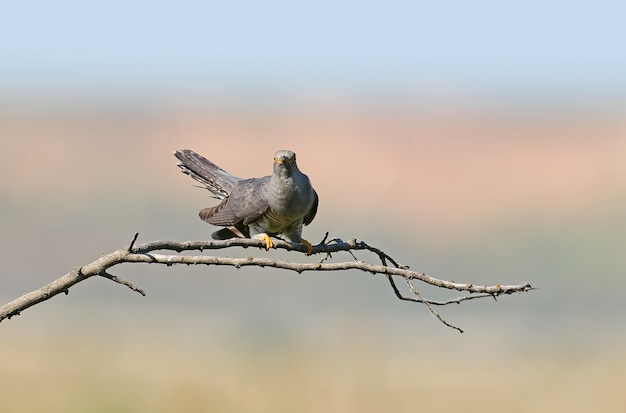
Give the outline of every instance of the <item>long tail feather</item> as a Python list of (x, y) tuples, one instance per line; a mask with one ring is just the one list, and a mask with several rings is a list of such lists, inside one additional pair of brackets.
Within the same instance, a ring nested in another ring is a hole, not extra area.
[(180, 162), (176, 165), (180, 167), (182, 172), (190, 176), (195, 180), (203, 184), (216, 198), (221, 199), (227, 197), (230, 193), (234, 184), (240, 179), (230, 174), (204, 157), (189, 149), (179, 150), (173, 153)]

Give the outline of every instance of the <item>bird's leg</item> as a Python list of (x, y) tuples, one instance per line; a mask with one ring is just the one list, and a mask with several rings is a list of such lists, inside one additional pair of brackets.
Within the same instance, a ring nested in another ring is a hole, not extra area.
[(265, 246), (266, 250), (267, 250), (271, 249), (274, 245), (268, 233), (264, 232), (253, 232), (252, 236), (249, 238), (261, 240), (265, 242)]
[(266, 250), (268, 250), (272, 248), (273, 246), (273, 244), (270, 237), (267, 233), (261, 233), (263, 234), (259, 234), (260, 238), (266, 243)]
[[(289, 237), (284, 234), (283, 235), (292, 246), (296, 247), (298, 244), (303, 245), (306, 247), (306, 253), (307, 255), (311, 255), (313, 250), (313, 248), (312, 244), (308, 241), (300, 237)], [(285, 239), (279, 236), (277, 238), (284, 240)]]
[(301, 244), (305, 245), (305, 246), (307, 249), (307, 255), (311, 255), (313, 250), (313, 248), (312, 244), (308, 241), (304, 239), (301, 238), (300, 241)]

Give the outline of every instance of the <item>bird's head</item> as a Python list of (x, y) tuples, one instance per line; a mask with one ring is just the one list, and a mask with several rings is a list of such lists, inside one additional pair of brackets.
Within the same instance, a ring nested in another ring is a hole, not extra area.
[(274, 163), (281, 164), (281, 165), (294, 164), (296, 163), (296, 155), (294, 152), (287, 150), (279, 150), (275, 152), (274, 157)]
[(296, 160), (296, 155), (294, 152), (287, 150), (277, 150), (274, 155), (274, 172), (282, 176), (290, 176), (292, 170), (297, 169)]

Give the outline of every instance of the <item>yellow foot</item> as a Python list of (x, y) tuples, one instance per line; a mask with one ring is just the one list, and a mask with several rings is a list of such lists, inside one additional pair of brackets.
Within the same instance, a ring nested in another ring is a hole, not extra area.
[(262, 237), (266, 244), (266, 250), (268, 250), (272, 248), (273, 246), (273, 244), (269, 235), (264, 233)]
[(307, 255), (311, 255), (312, 253), (313, 248), (311, 243), (304, 239), (302, 239), (301, 238), (300, 243), (306, 246), (307, 250)]

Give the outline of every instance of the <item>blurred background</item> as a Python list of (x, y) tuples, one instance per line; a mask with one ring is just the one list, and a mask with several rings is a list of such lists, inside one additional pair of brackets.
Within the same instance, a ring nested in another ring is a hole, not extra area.
[[(422, 307), (397, 300), (384, 278), (356, 272), (299, 275), (270, 269), (189, 268), (124, 265), (110, 271), (143, 287), (146, 298), (107, 280), (93, 279), (0, 324), (0, 411), (95, 412), (105, 411), (364, 412), (425, 410), (435, 412), (623, 411), (626, 406), (625, 291), (626, 207), (626, 70), (624, 6), (614, 2), (459, 2), (218, 2), (178, 1), (90, 2), (69, 0), (53, 2), (0, 2), (0, 298), (3, 304), (129, 243), (136, 231), (140, 241), (208, 239), (214, 228), (198, 220), (197, 211), (216, 202), (175, 167), (174, 149), (192, 148), (239, 177), (269, 175), (275, 149), (293, 149), (320, 196), (319, 214), (303, 235), (316, 244), (326, 233), (346, 240), (354, 236), (382, 249), (410, 268), (444, 279), (477, 284), (532, 284), (538, 291), (437, 309), (446, 320), (466, 330), (462, 335), (442, 325)], [(225, 251), (228, 256), (256, 255), (298, 260), (306, 258), (274, 251)], [(419, 285), (422, 295), (438, 298), (458, 296)], [(336, 254), (334, 260), (352, 260), (348, 254)]]

